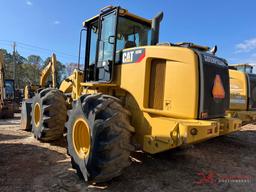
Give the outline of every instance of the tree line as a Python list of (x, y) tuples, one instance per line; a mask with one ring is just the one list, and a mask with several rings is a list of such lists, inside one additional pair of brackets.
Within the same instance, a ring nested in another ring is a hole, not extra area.
[[(21, 55), (16, 51), (14, 55), (10, 53), (5, 49), (0, 49), (4, 56), (5, 79), (14, 79), (15, 76), (15, 87), (19, 89), (23, 89), (28, 83), (33, 83), (31, 84), (39, 85), (40, 76), (40, 72), (49, 62), (51, 58), (52, 57), (49, 57), (44, 60), (38, 55), (30, 55), (27, 57), (25, 57)], [(72, 72), (76, 65), (75, 63), (71, 63), (66, 65), (63, 64), (59, 61), (57, 61), (57, 70), (56, 68), (57, 76), (57, 85), (60, 85), (61, 81), (67, 77)], [(15, 64), (15, 69), (14, 67)]]

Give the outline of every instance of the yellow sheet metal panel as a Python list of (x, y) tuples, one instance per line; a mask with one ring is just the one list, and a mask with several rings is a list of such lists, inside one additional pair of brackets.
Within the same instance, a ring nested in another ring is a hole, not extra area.
[(187, 54), (191, 57), (191, 61), (176, 61), (170, 60), (167, 62), (166, 79), (165, 89), (164, 106), (164, 111), (168, 111), (170, 113), (181, 116), (185, 118), (197, 118), (198, 95), (199, 89), (198, 91), (199, 82), (198, 78), (199, 74), (198, 73), (197, 60), (194, 56), (196, 55)]
[(247, 94), (247, 81), (246, 74), (242, 72), (234, 70), (229, 70), (230, 82), (230, 109), (233, 110), (247, 110), (248, 95)]
[[(165, 73), (164, 81), (159, 81), (155, 84), (160, 87), (165, 81), (164, 90), (157, 90), (163, 92), (163, 110), (157, 109), (157, 112), (162, 112), (166, 116), (181, 118), (188, 118), (192, 119), (197, 117), (198, 106), (199, 82), (198, 62), (196, 54), (190, 49), (178, 47), (160, 46), (150, 46), (142, 48), (145, 50), (145, 57), (140, 62), (124, 64), (116, 66), (114, 83), (120, 86), (120, 88), (125, 90), (132, 94), (140, 107), (140, 109), (146, 110), (148, 109), (153, 111), (154, 109), (149, 106), (149, 100), (152, 95), (150, 95), (150, 79), (152, 76), (151, 71), (152, 64), (156, 64), (151, 60), (157, 59), (166, 60)], [(130, 49), (132, 53), (138, 49)]]
[(73, 74), (71, 75), (61, 82), (59, 89), (61, 91), (64, 93), (71, 93), (73, 88), (72, 85), (72, 81), (74, 81), (74, 76)]

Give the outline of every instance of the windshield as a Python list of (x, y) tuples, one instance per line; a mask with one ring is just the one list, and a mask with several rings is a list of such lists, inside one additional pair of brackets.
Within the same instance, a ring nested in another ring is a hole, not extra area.
[(246, 69), (245, 67), (245, 72), (248, 73), (252, 73), (252, 68), (248, 67)]
[(252, 67), (251, 66), (247, 66), (243, 65), (245, 66), (239, 66), (238, 65), (237, 70), (247, 73), (252, 73)]
[(116, 50), (118, 51), (127, 48), (142, 46), (149, 45), (151, 44), (151, 26), (149, 25), (143, 24), (135, 21), (126, 17), (119, 16), (118, 22), (117, 37), (117, 46)]
[(6, 97), (7, 99), (11, 99), (14, 98), (14, 84), (13, 80), (5, 80), (5, 91)]

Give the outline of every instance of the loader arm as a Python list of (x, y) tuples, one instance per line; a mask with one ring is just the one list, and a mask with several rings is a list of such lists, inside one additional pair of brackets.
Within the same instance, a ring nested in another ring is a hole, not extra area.
[(56, 72), (57, 62), (56, 55), (53, 53), (51, 57), (51, 59), (49, 63), (44, 67), (40, 73), (40, 84), (38, 85), (34, 85), (30, 83), (30, 84), (25, 86), (24, 91), (24, 98), (27, 99), (31, 98), (34, 94), (39, 88), (43, 88), (46, 87), (47, 79), (49, 76), (50, 74), (52, 77), (52, 81), (51, 86), (54, 88), (56, 88)]
[(46, 82), (47, 78), (50, 74), (51, 72), (52, 80), (52, 87), (55, 88), (56, 86), (56, 73), (57, 61), (56, 56), (53, 52), (51, 59), (51, 60), (45, 68), (41, 71), (40, 78), (40, 85), (41, 87), (45, 87), (46, 86)]

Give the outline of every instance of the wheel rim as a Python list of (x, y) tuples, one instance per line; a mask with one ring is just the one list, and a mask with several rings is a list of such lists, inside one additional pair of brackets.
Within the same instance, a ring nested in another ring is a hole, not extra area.
[(89, 153), (90, 149), (90, 136), (89, 127), (87, 123), (84, 119), (81, 118), (76, 120), (73, 127), (72, 138), (73, 145), (76, 153), (79, 157), (79, 158), (83, 159), (87, 157)]
[(39, 127), (41, 116), (41, 111), (40, 104), (38, 103), (35, 104), (34, 115), (34, 122), (37, 128), (38, 127)]

